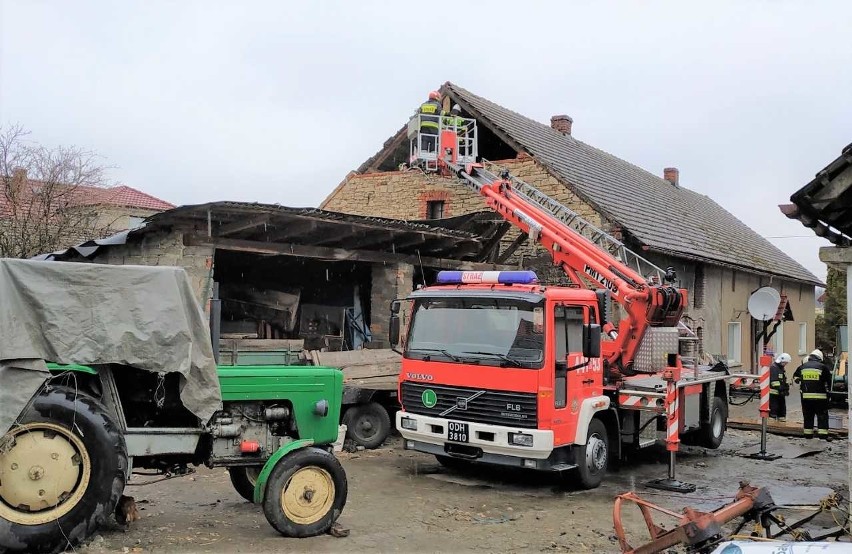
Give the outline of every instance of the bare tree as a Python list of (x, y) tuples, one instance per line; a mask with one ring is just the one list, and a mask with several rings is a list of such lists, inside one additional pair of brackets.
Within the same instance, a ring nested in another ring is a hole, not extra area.
[(73, 146), (50, 148), (27, 141), (28, 132), (18, 125), (0, 129), (0, 253), (0, 257), (25, 258), (66, 247), (86, 239), (101, 237), (108, 233), (109, 224), (99, 220), (96, 207), (98, 189), (104, 187), (104, 170), (94, 153)]

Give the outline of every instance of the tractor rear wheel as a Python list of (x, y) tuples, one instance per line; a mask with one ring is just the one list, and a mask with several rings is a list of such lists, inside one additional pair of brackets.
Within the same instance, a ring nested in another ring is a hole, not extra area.
[(128, 463), (125, 441), (117, 426), (101, 404), (93, 396), (65, 386), (49, 388), (39, 394), (17, 423), (0, 440), (0, 551), (57, 552), (74, 547), (87, 538), (112, 514), (126, 484)]

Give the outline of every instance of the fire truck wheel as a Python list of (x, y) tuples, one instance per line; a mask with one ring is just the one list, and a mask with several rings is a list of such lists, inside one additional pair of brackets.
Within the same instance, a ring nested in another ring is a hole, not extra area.
[(113, 512), (126, 484), (128, 464), (126, 444), (119, 429), (100, 402), (82, 391), (56, 385), (39, 394), (19, 420), (0, 440), (0, 543), (0, 552), (61, 552), (73, 548), (92, 534)]
[(241, 467), (231, 467), (228, 470), (232, 484), (237, 493), (249, 502), (254, 502), (254, 490), (257, 479), (263, 466), (243, 466)]
[(387, 411), (382, 405), (375, 402), (349, 407), (343, 415), (342, 423), (347, 426), (347, 436), (357, 444), (367, 449), (378, 448), (387, 438), (391, 428), (390, 417)]
[(266, 492), (262, 506), (268, 522), (284, 536), (298, 538), (319, 535), (328, 531), (340, 515), (346, 502), (348, 490), (347, 478), (344, 469), (333, 454), (319, 448), (309, 447), (292, 452), (280, 460), (271, 471), (266, 486)]
[(586, 444), (577, 450), (577, 461), (581, 487), (585, 489), (591, 489), (599, 486), (606, 471), (609, 455), (609, 445), (606, 427), (600, 419), (593, 418), (589, 425)]
[(725, 433), (727, 421), (727, 406), (723, 397), (715, 396), (711, 405), (709, 421), (703, 424), (701, 428), (702, 441), (702, 445), (708, 448), (715, 449), (721, 445)]

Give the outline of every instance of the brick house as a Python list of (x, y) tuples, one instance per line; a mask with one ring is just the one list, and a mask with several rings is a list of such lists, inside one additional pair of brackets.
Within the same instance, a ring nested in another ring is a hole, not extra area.
[(174, 208), (172, 204), (128, 186), (100, 187), (81, 185), (68, 185), (57, 182), (47, 182), (28, 178), (25, 169), (16, 169), (9, 177), (4, 177), (0, 194), (0, 253), (13, 256), (26, 256), (86, 239), (103, 237), (120, 230), (136, 227), (149, 216)]
[[(480, 155), (550, 195), (661, 267), (673, 266), (691, 297), (686, 320), (699, 337), (699, 352), (719, 356), (734, 366), (755, 367), (755, 338), (758, 330), (747, 311), (748, 296), (760, 286), (772, 286), (783, 294), (770, 347), (797, 356), (814, 348), (815, 288), (821, 281), (710, 198), (682, 186), (677, 168), (665, 168), (661, 177), (573, 137), (571, 117), (556, 114), (546, 126), (448, 82), (441, 87), (445, 108), (459, 103), (463, 116), (477, 119)], [(484, 210), (484, 202), (454, 180), (399, 167), (409, 159), (405, 125), (376, 154), (351, 173), (322, 201), (321, 209), (408, 220), (447, 218)], [(519, 248), (509, 261), (539, 270), (545, 281), (556, 280), (545, 253)], [(503, 237), (504, 247), (514, 243), (517, 235), (512, 229)]]

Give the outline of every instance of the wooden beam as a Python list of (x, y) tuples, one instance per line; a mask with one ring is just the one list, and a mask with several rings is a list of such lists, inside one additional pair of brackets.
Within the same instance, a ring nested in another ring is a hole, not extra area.
[(504, 264), (514, 253), (527, 239), (528, 237), (527, 233), (521, 233), (510, 245), (497, 259), (497, 263)]
[(269, 215), (265, 215), (263, 216), (246, 220), (241, 220), (230, 224), (219, 226), (217, 236), (221, 236), (223, 237), (234, 234), (266, 224), (269, 222)]
[(321, 259), (332, 261), (353, 261), (375, 263), (405, 263), (413, 265), (422, 265), (430, 268), (481, 271), (509, 269), (509, 267), (498, 264), (481, 263), (428, 257), (361, 250), (351, 250), (327, 247), (302, 245), (290, 243), (268, 242), (210, 237), (196, 234), (188, 234), (184, 236), (184, 245), (214, 247), (219, 250), (237, 251), (268, 255), (279, 255)]
[(490, 261), (496, 261), (499, 256), (499, 248), (501, 239), (511, 227), (511, 223), (504, 221), (498, 225), (492, 237), (487, 240), (483, 246), (483, 259)]

